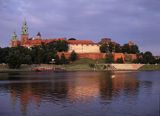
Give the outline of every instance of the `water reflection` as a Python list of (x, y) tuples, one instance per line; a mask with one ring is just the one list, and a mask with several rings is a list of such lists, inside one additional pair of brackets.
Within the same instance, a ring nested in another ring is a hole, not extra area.
[[(30, 105), (31, 104), (38, 108), (40, 108), (43, 104), (47, 103), (51, 103), (57, 105), (64, 105), (65, 103), (70, 104), (83, 103), (92, 102), (95, 100), (100, 102), (101, 103), (110, 103), (115, 101), (112, 99), (115, 99), (123, 95), (124, 96), (130, 96), (136, 98), (137, 94), (138, 95), (140, 84), (139, 80), (137, 80), (137, 73), (131, 72), (133, 73), (130, 73), (116, 72), (117, 73), (109, 72), (67, 72), (65, 73), (30, 73), (32, 74), (24, 73), (4, 74), (2, 75), (6, 78), (3, 78), (0, 84), (0, 93), (2, 93), (7, 92), (11, 98), (11, 103), (15, 108), (17, 103), (18, 105), (19, 103), (21, 111), (23, 115), (27, 115), (28, 110), (27, 110)], [(151, 88), (152, 82), (148, 83), (144, 82), (145, 86), (149, 86), (149, 88)]]

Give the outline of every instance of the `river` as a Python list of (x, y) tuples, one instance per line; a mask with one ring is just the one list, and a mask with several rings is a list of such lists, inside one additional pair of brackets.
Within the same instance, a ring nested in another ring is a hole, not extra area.
[(160, 72), (156, 71), (151, 71), (129, 72), (122, 71), (118, 72), (30, 72), (0, 73), (0, 116), (159, 116), (160, 106)]

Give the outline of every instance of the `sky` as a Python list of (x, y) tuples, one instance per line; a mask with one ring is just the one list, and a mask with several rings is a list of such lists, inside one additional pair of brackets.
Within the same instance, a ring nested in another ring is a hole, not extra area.
[(22, 24), (25, 18), (28, 25), (30, 37), (34, 37), (37, 33), (37, 32), (41, 32), (43, 38), (53, 38), (60, 37), (83, 39), (90, 39), (96, 42), (98, 42), (103, 38), (107, 37), (121, 44), (124, 44), (131, 40), (136, 43), (139, 47), (141, 51), (151, 51), (155, 55), (160, 55), (159, 45), (160, 43), (160, 0), (0, 0), (0, 46), (3, 47), (8, 46), (12, 35), (15, 30), (19, 38), (20, 37)]

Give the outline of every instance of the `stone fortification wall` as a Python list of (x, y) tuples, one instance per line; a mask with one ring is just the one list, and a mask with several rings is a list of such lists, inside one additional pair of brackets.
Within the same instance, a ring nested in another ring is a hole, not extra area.
[(72, 52), (73, 50), (77, 53), (100, 53), (99, 46), (98, 44), (69, 44), (69, 51), (67, 52)]

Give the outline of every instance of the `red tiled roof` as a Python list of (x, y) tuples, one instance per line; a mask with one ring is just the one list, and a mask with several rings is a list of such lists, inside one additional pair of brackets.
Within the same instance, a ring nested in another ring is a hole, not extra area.
[(44, 39), (46, 40), (39, 39), (29, 40), (23, 45), (32, 46), (37, 45), (41, 45), (43, 43), (47, 44), (48, 43), (55, 41), (61, 40), (65, 40), (69, 43), (67, 44), (95, 44), (93, 41), (89, 40), (67, 40), (64, 38), (57, 38), (53, 39)]
[(90, 40), (68, 40), (66, 41), (70, 44), (94, 44), (94, 42)]

